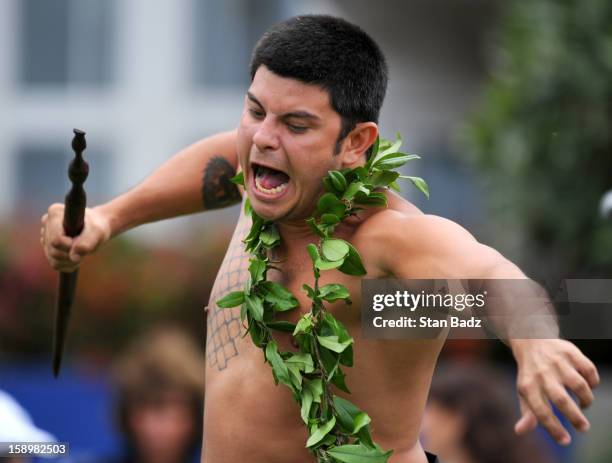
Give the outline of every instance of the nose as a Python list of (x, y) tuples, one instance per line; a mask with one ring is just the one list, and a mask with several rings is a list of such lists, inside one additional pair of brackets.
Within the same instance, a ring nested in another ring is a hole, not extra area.
[(260, 152), (273, 151), (279, 148), (279, 139), (274, 120), (269, 116), (262, 120), (253, 136), (253, 142)]

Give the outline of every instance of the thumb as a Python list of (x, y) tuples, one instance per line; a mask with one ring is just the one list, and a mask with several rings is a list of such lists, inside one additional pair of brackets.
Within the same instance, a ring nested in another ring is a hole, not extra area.
[(73, 245), (70, 250), (69, 257), (71, 261), (76, 262), (80, 262), (81, 258), (95, 251), (98, 245), (98, 240), (94, 234), (83, 233), (74, 239)]
[(519, 401), (521, 412), (521, 416), (519, 420), (515, 423), (514, 430), (517, 435), (521, 435), (526, 433), (534, 429), (537, 425), (537, 420), (535, 416), (526, 403), (520, 396)]

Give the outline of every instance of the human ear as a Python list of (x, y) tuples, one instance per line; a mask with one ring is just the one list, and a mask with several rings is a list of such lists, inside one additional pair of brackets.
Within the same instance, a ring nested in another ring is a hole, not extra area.
[(373, 122), (364, 122), (356, 124), (355, 128), (346, 136), (342, 144), (341, 156), (342, 164), (342, 168), (352, 168), (365, 163), (367, 150), (375, 141), (379, 133), (377, 124)]

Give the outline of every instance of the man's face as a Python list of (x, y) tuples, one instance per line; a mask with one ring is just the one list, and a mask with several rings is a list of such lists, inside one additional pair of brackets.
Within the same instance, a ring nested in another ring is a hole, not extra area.
[(329, 170), (342, 168), (342, 156), (333, 154), (341, 127), (341, 118), (331, 107), (328, 92), (316, 86), (303, 83), (297, 80), (278, 76), (263, 66), (259, 66), (245, 98), (245, 103), (238, 130), (237, 146), (240, 165), (244, 173), (246, 191), (256, 213), (265, 219), (277, 221), (285, 221), (305, 218), (312, 215), (316, 201), (323, 191), (322, 180)]

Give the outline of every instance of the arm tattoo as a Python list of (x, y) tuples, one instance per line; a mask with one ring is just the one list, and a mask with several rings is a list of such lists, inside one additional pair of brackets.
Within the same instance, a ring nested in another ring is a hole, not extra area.
[(206, 349), (206, 354), (210, 368), (215, 367), (220, 371), (226, 368), (229, 360), (239, 354), (237, 343), (242, 333), (242, 326), (240, 318), (240, 308), (224, 309), (217, 307), (215, 301), (223, 297), (230, 292), (243, 289), (249, 275), (248, 268), (249, 255), (245, 252), (242, 240), (250, 228), (250, 220), (242, 216), (220, 269), (211, 293), (208, 310)]
[(219, 155), (211, 158), (204, 169), (203, 175), (202, 196), (205, 209), (215, 209), (230, 206), (237, 203), (241, 200), (241, 196), (237, 186), (229, 180), (237, 173), (228, 161)]

